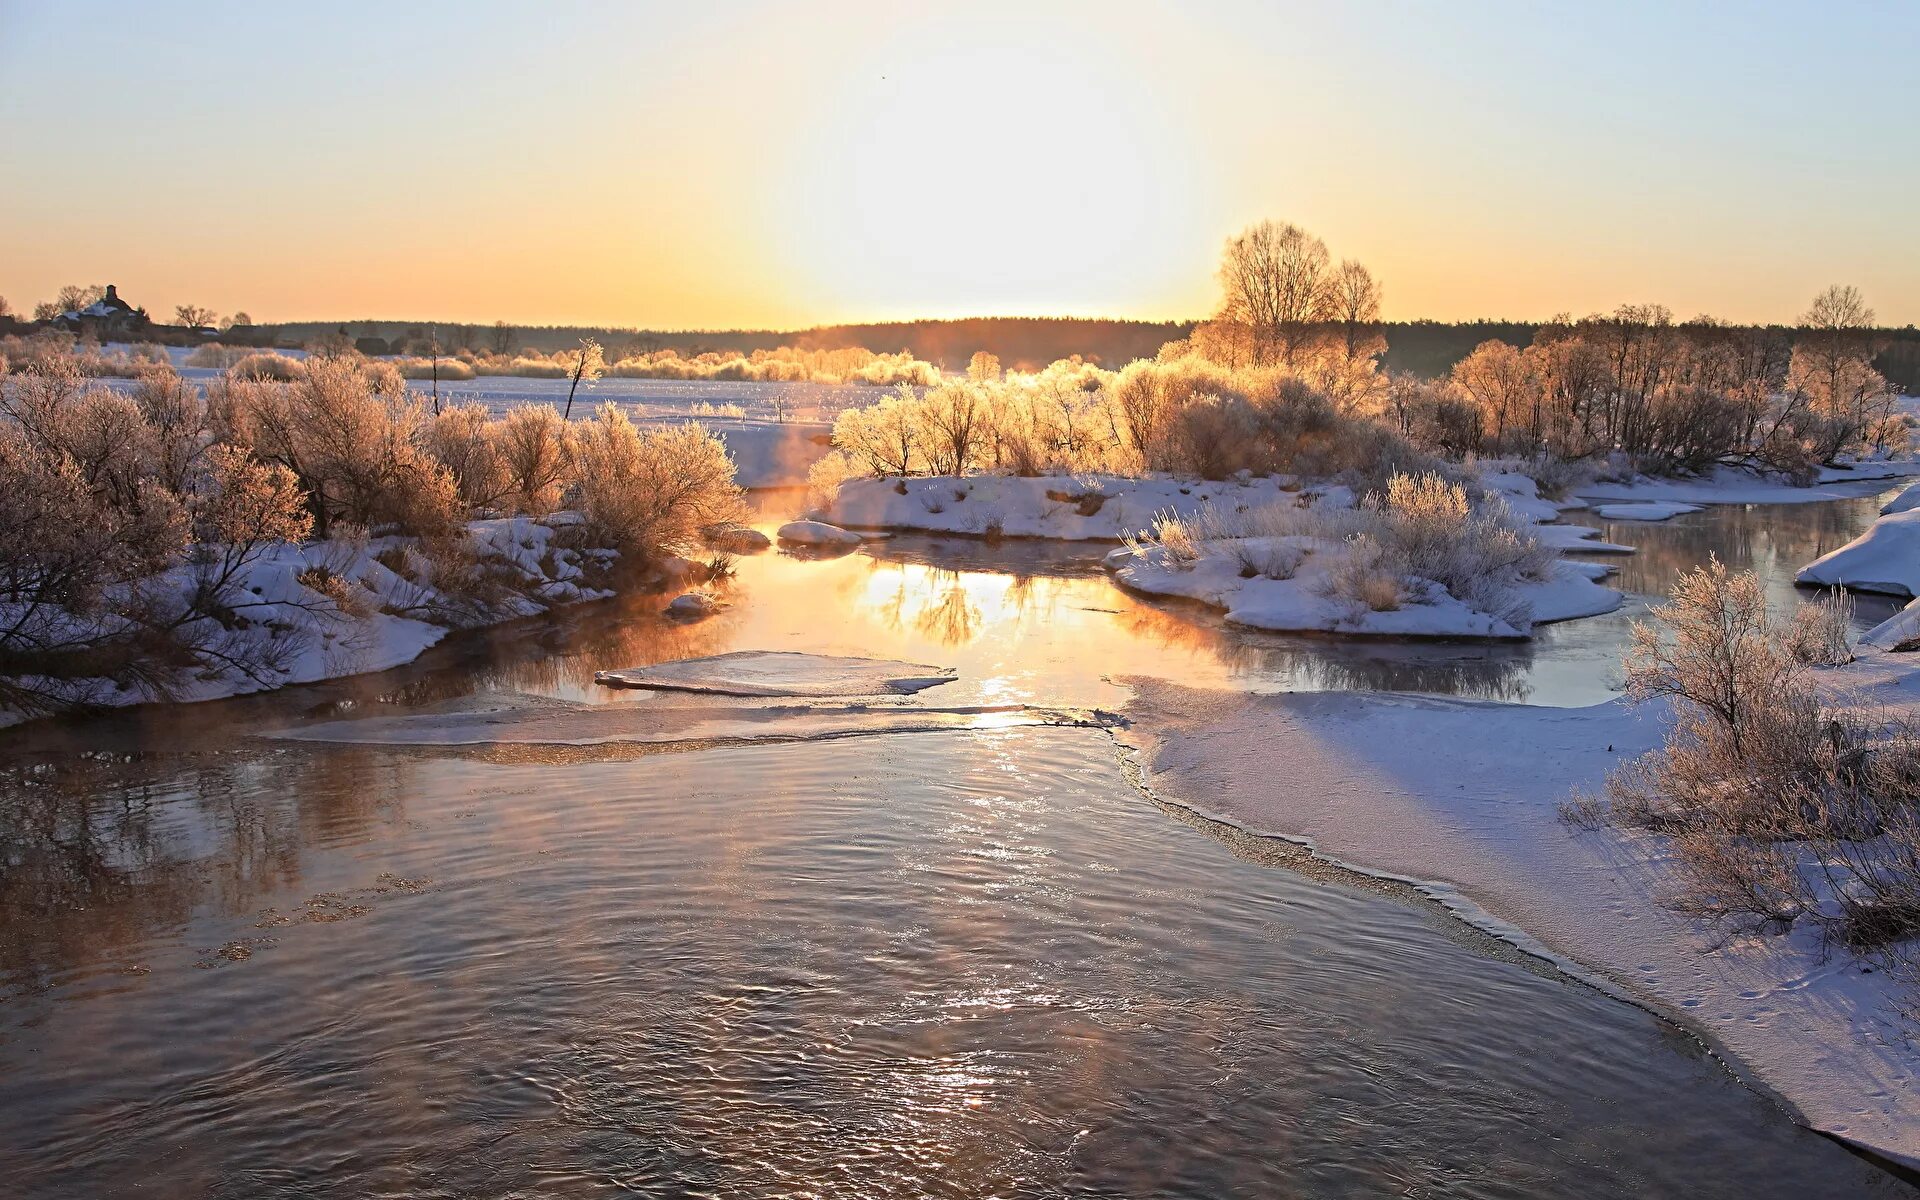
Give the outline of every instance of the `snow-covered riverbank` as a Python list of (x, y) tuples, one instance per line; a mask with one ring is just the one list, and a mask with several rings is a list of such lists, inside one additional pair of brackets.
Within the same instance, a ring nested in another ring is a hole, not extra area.
[[(240, 565), (224, 592), (227, 600), (178, 629), (178, 642), (193, 654), (193, 664), (162, 685), (87, 678), (15, 680), (46, 696), (54, 707), (112, 708), (161, 701), (205, 701), (388, 669), (411, 662), (456, 629), (478, 628), (531, 616), (562, 606), (614, 595), (604, 584), (616, 552), (575, 545), (576, 514), (560, 513), (545, 519), (522, 517), (472, 521), (458, 565), (432, 561), (418, 539), (396, 538), (269, 545)], [(178, 607), (206, 576), (193, 564), (183, 564), (143, 586), (165, 607)], [(0, 707), (0, 728), (26, 719), (32, 714)], [(435, 583), (450, 568), (460, 571), (461, 584)]]
[[(1245, 695), (1138, 679), (1124, 740), (1136, 748), (1148, 781), (1161, 796), (1251, 831), (1306, 841), (1331, 860), (1414, 882), (1479, 926), (1598, 974), (1613, 987), (1686, 1023), (1723, 1047), (1818, 1128), (1912, 1164), (1920, 1161), (1920, 1052), (1906, 1040), (1892, 979), (1869, 963), (1823, 948), (1815, 932), (1729, 936), (1676, 915), (1663, 905), (1677, 878), (1659, 838), (1570, 829), (1557, 809), (1578, 790), (1597, 790), (1610, 770), (1659, 743), (1665, 724), (1658, 710), (1632, 711), (1619, 701), (1576, 710), (1393, 695), (1337, 694)], [(1870, 651), (1844, 678), (1873, 703), (1910, 706), (1920, 699), (1920, 673), (1901, 658)]]

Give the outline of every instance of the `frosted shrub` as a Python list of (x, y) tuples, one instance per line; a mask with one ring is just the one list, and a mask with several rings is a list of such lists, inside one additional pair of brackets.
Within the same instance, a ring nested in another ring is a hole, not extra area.
[(187, 516), (178, 499), (148, 480), (136, 487), (130, 506), (117, 505), (91, 486), (72, 457), (37, 442), (17, 423), (0, 423), (0, 558), (0, 688), (0, 705), (19, 712), (42, 714), (86, 695), (72, 693), (67, 681), (103, 677), (128, 686), (165, 683), (176, 664), (163, 638), (150, 633), (146, 599), (136, 584), (172, 564), (187, 544)]
[(449, 406), (432, 418), (427, 430), (427, 443), (430, 453), (451, 472), (460, 500), (471, 509), (486, 509), (495, 506), (515, 489), (515, 481), (510, 474), (501, 447), (501, 423), (494, 422), (485, 406), (477, 404)]
[(506, 473), (506, 495), (510, 496), (516, 511), (538, 516), (552, 512), (560, 503), (567, 460), (567, 427), (559, 412), (550, 404), (526, 404), (509, 409), (496, 434), (496, 449)]
[(1307, 556), (1299, 546), (1266, 542), (1251, 542), (1243, 540), (1229, 543), (1231, 553), (1240, 565), (1242, 578), (1262, 577), (1274, 580), (1292, 579)]
[(1791, 653), (1803, 663), (1820, 666), (1838, 666), (1853, 660), (1850, 634), (1854, 610), (1852, 594), (1843, 588), (1834, 588), (1816, 601), (1803, 605), (1796, 610), (1786, 632), (1786, 643)]
[(836, 420), (832, 434), (835, 447), (869, 475), (905, 475), (917, 472), (923, 463), (922, 436), (918, 423), (920, 402), (910, 388), (902, 387), (898, 392), (884, 397), (868, 407), (845, 409)]
[(291, 383), (300, 377), (301, 367), (300, 361), (280, 354), (269, 352), (254, 352), (241, 357), (228, 368), (230, 378), (245, 380), (267, 380)]
[(472, 365), (455, 357), (441, 357), (436, 364), (433, 359), (422, 357), (407, 357), (396, 361), (395, 366), (404, 378), (418, 380), (436, 378), (441, 381), (467, 381), (475, 378), (476, 373)]
[(1660, 627), (1636, 625), (1626, 669), (1632, 698), (1670, 700), (1674, 719), (1663, 745), (1608, 778), (1605, 817), (1670, 837), (1686, 879), (1674, 905), (1694, 915), (1781, 926), (1803, 919), (1815, 920), (1835, 939), (1888, 956), (1909, 982), (1917, 978), (1911, 940), (1920, 929), (1920, 737), (1905, 721), (1877, 722), (1822, 702), (1808, 672), (1802, 617), (1782, 624), (1771, 617), (1757, 576), (1731, 573), (1716, 561), (1680, 578), (1669, 603), (1653, 610)]
[(246, 358), (257, 353), (253, 348), (239, 346), (232, 346), (210, 342), (196, 347), (185, 357), (185, 365), (196, 368), (230, 369)]
[(220, 400), (234, 438), (264, 461), (282, 464), (299, 479), (315, 518), (315, 534), (327, 537), (335, 521), (425, 535), (445, 532), (462, 516), (452, 474), (426, 451), (424, 406), (407, 394), (403, 380), (386, 365), (343, 356), (310, 359), (301, 364), (300, 379), (290, 384), (250, 381), (229, 376)]
[(1516, 523), (1502, 502), (1492, 498), (1471, 506), (1463, 488), (1436, 475), (1394, 475), (1384, 496), (1369, 496), (1365, 506), (1378, 517), (1375, 533), (1385, 567), (1404, 575), (1431, 580), (1471, 607), (1524, 629), (1531, 617), (1525, 602), (1512, 591), (1514, 584), (1548, 578), (1557, 556)]
[(1351, 602), (1363, 610), (1373, 612), (1398, 610), (1407, 599), (1405, 586), (1399, 573), (1386, 564), (1387, 556), (1369, 535), (1359, 534), (1348, 539), (1344, 551), (1333, 564), (1326, 585), (1327, 595)]
[(922, 434), (922, 451), (929, 473), (939, 475), (959, 475), (979, 465), (982, 446), (990, 437), (990, 409), (979, 388), (969, 383), (954, 383), (931, 388), (918, 400)]
[(616, 547), (645, 556), (696, 543), (703, 528), (740, 520), (743, 502), (724, 443), (696, 423), (641, 432), (613, 403), (602, 404), (593, 421), (580, 424), (573, 432), (571, 450), (575, 500), (590, 529)]

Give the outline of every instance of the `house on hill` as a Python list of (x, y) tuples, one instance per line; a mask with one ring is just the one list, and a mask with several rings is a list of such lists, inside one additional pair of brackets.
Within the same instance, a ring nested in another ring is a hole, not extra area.
[(101, 299), (80, 309), (64, 312), (53, 318), (54, 326), (97, 341), (126, 341), (146, 334), (151, 323), (144, 309), (132, 306), (119, 297), (115, 285), (108, 284)]

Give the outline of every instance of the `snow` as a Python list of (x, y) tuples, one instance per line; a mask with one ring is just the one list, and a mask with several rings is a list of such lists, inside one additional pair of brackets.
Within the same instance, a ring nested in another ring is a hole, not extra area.
[(1659, 742), (1664, 724), (1658, 711), (1634, 712), (1619, 701), (1579, 710), (1387, 695), (1310, 693), (1264, 696), (1198, 690), (1137, 678), (1124, 739), (1134, 744), (1151, 786), (1164, 797), (1250, 831), (1303, 841), (1327, 857), (1366, 872), (1410, 881), (1481, 928), (1555, 960), (1571, 973), (1683, 1020), (1737, 1057), (1759, 1082), (1784, 1097), (1817, 1128), (1909, 1162), (1920, 1161), (1920, 1052), (1903, 1038), (1891, 979), (1840, 952), (1827, 955), (1813, 932), (1729, 937), (1673, 913), (1661, 903), (1673, 883), (1673, 867), (1659, 838), (1576, 832), (1557, 820), (1557, 805), (1578, 789), (1597, 790), (1608, 771)]
[[(1407, 602), (1394, 610), (1376, 611), (1333, 594), (1333, 577), (1348, 553), (1344, 544), (1310, 537), (1239, 538), (1207, 544), (1207, 552), (1190, 565), (1180, 565), (1160, 547), (1122, 548), (1108, 555), (1104, 563), (1121, 585), (1138, 592), (1191, 599), (1223, 611), (1229, 624), (1277, 632), (1314, 632), (1369, 636), (1519, 639), (1529, 635), (1528, 621), (1514, 623), (1473, 609), (1430, 581), (1416, 581)], [(1512, 590), (1529, 605), (1533, 622), (1542, 623), (1607, 613), (1622, 605), (1622, 593), (1596, 584), (1592, 564), (1557, 563), (1551, 580), (1517, 585)], [(1263, 563), (1277, 554), (1299, 562), (1290, 578), (1243, 577), (1242, 560)]]
[(1862, 536), (1810, 563), (1796, 574), (1797, 582), (1827, 586), (1843, 586), (1855, 590), (1907, 596), (1920, 595), (1920, 508), (1911, 508), (1879, 517)]
[(596, 681), (609, 686), (757, 697), (818, 697), (911, 694), (955, 680), (954, 669), (892, 660), (780, 651), (738, 651), (729, 653), (596, 674)]
[(1578, 488), (1579, 496), (1590, 501), (1669, 502), (1698, 505), (1737, 504), (1804, 503), (1853, 498), (1870, 493), (1887, 480), (1920, 474), (1920, 461), (1893, 461), (1858, 464), (1850, 468), (1821, 469), (1813, 486), (1799, 487), (1781, 477), (1725, 467), (1698, 479), (1671, 479), (1638, 477), (1629, 482), (1597, 483)]
[(1593, 507), (1593, 512), (1606, 520), (1663, 521), (1673, 517), (1701, 511), (1702, 505), (1665, 501), (1643, 501), (1599, 504)]
[(810, 520), (796, 520), (780, 526), (777, 533), (780, 542), (809, 547), (855, 547), (863, 543), (861, 535), (825, 522)]
[(1189, 516), (1211, 503), (1227, 511), (1266, 505), (1289, 495), (1285, 488), (1299, 488), (1294, 481), (1271, 477), (1213, 482), (1166, 477), (1130, 478), (1103, 475), (1022, 477), (981, 475), (851, 480), (842, 484), (827, 516), (840, 525), (861, 529), (896, 529), (979, 536), (1115, 541), (1146, 531), (1160, 512)]
[(676, 597), (667, 605), (665, 610), (667, 615), (684, 620), (693, 620), (703, 618), (717, 612), (720, 606), (714, 598), (703, 593), (686, 593)]
[(1909, 511), (1920, 507), (1920, 484), (1913, 484), (1882, 506), (1881, 513), (1887, 515)]
[[(518, 588), (483, 609), (434, 589), (412, 539), (385, 537), (359, 543), (272, 544), (240, 569), (233, 588), (233, 620), (228, 626), (206, 617), (187, 624), (182, 633), (202, 639), (217, 661), (248, 663), (252, 666), (204, 667), (187, 675), (165, 694), (118, 687), (104, 679), (67, 681), (60, 690), (72, 702), (114, 707), (159, 701), (204, 701), (387, 669), (412, 661), (455, 629), (494, 624), (613, 594), (585, 583), (587, 560), (614, 558), (612, 550), (579, 551), (555, 545), (555, 531), (579, 520), (576, 514), (558, 513), (544, 520), (522, 517), (470, 522), (467, 532), (480, 559), (516, 581)], [(193, 567), (181, 564), (148, 583), (152, 594), (186, 596), (198, 585)], [(321, 576), (334, 576), (350, 603), (344, 610), (333, 595), (316, 587)], [(0, 711), (0, 727), (24, 720), (20, 713)]]
[(1599, 540), (1600, 530), (1591, 526), (1547, 524), (1535, 526), (1532, 531), (1539, 541), (1562, 552), (1617, 554), (1630, 554), (1635, 552), (1632, 546)]
[(1906, 645), (1920, 641), (1920, 598), (1916, 598), (1893, 616), (1860, 637), (1859, 644), (1887, 650), (1894, 650)]

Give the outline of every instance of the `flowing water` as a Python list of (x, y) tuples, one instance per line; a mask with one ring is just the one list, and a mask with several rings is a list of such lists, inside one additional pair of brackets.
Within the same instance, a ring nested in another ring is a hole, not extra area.
[[(1565, 704), (1603, 698), (1626, 616), (1559, 627), (1529, 648), (1379, 645), (1246, 635), (1193, 608), (1132, 600), (1098, 575), (1096, 549), (899, 540), (835, 561), (768, 555), (742, 561), (733, 609), (697, 626), (672, 625), (643, 597), (459, 640), (404, 670), (231, 702), (28, 727), (0, 737), (0, 1194), (28, 1196), (1018, 1195), (1843, 1196), (1909, 1194), (1905, 1185), (1799, 1127), (1672, 1027), (1489, 944), (1428, 906), (1291, 873), (1264, 842), (1160, 807), (1130, 784), (1103, 730), (1021, 726), (719, 745), (379, 747), (271, 740), (257, 735), (314, 721), (461, 709), (509, 692), (661, 719), (718, 702), (596, 688), (592, 671), (746, 648), (889, 655), (961, 671), (916, 704), (1117, 707), (1129, 672), (1238, 687), (1394, 687)], [(1871, 501), (1610, 527), (1644, 553), (1620, 563), (1627, 586), (1651, 589), (1711, 551), (1782, 574), (1865, 525)]]

